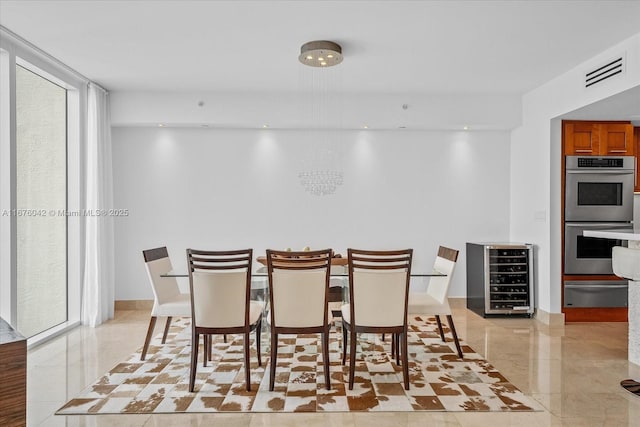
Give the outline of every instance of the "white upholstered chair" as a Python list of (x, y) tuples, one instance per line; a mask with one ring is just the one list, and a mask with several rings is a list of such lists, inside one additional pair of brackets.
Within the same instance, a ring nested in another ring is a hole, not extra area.
[(332, 317), (328, 308), (331, 253), (331, 249), (321, 250), (300, 252), (267, 250), (267, 261), (269, 286), (271, 342), (270, 377), (269, 390), (273, 392), (276, 372), (279, 334), (302, 334), (321, 333), (322, 349), (324, 367), (324, 377), (326, 390), (330, 390), (329, 333)]
[(446, 276), (431, 276), (429, 282), (426, 292), (409, 292), (409, 298), (408, 315), (434, 315), (436, 319), (442, 341), (446, 341), (440, 318), (441, 315), (446, 315), (456, 347), (459, 357), (463, 359), (463, 354), (455, 328), (450, 307), (448, 301), (448, 294), (459, 251), (445, 247), (439, 246), (438, 253), (434, 265), (434, 270), (441, 273), (446, 274)]
[(210, 345), (210, 334), (243, 334), (244, 357), (246, 390), (251, 391), (249, 336), (251, 331), (256, 331), (256, 341), (258, 365), (261, 366), (260, 342), (261, 323), (264, 303), (250, 300), (251, 290), (251, 270), (253, 253), (252, 249), (223, 251), (208, 251), (187, 249), (187, 255), (191, 296), (192, 320), (192, 351), (189, 388), (190, 393), (194, 390), (200, 335), (204, 335), (205, 339), (204, 351), (206, 360)]
[(400, 341), (396, 362), (398, 363), (401, 355), (404, 385), (405, 389), (409, 389), (407, 337), (408, 328), (407, 321), (407, 305), (413, 249), (386, 251), (376, 251), (348, 249), (349, 275), (349, 303), (342, 306), (343, 352), (342, 364), (346, 363), (347, 332), (350, 332), (350, 340), (349, 390), (353, 389), (355, 369), (357, 333), (390, 333), (397, 337)]
[(188, 293), (181, 293), (175, 277), (161, 277), (161, 275), (172, 270), (172, 266), (166, 246), (143, 251), (146, 269), (154, 295), (154, 302), (151, 314), (151, 318), (141, 355), (141, 360), (145, 359), (158, 316), (159, 317), (166, 316), (166, 322), (162, 342), (164, 344), (172, 321), (172, 317), (191, 317), (190, 297)]

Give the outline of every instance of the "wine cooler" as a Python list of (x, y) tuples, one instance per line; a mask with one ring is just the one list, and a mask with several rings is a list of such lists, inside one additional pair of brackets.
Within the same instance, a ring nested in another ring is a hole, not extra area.
[(506, 243), (466, 243), (467, 253), (467, 308), (485, 317), (521, 315), (529, 318), (534, 311), (533, 250), (532, 244)]

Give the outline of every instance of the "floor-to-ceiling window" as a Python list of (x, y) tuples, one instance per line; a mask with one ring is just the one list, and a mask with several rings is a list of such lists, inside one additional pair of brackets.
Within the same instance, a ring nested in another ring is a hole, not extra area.
[(0, 176), (0, 315), (29, 339), (28, 345), (34, 345), (80, 322), (81, 281), (83, 257), (81, 240), (82, 220), (79, 214), (82, 206), (82, 144), (86, 131), (86, 102), (87, 80), (58, 61), (4, 28), (0, 28)]
[(67, 215), (66, 196), (67, 156), (67, 90), (21, 65), (16, 65), (16, 210), (16, 273), (16, 299), (17, 329), (28, 338), (67, 321)]

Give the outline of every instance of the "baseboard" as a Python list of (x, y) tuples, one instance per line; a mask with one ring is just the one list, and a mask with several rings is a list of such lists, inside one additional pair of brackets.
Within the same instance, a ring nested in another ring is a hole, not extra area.
[(151, 310), (153, 307), (154, 300), (116, 300), (114, 305), (115, 311), (124, 310)]
[(537, 307), (534, 318), (538, 321), (548, 326), (552, 327), (565, 326), (565, 317), (564, 313), (550, 313), (543, 310)]

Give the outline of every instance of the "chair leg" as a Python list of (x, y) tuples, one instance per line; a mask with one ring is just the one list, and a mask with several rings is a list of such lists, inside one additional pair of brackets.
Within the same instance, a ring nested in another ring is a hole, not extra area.
[(401, 356), (399, 351), (400, 343), (400, 338), (398, 334), (394, 333), (392, 335), (392, 357), (395, 355), (397, 365), (400, 366), (400, 356)]
[(331, 389), (330, 378), (330, 374), (329, 351), (329, 328), (327, 328), (322, 334), (323, 357), (324, 367), (325, 385), (327, 391)]
[(206, 353), (207, 355), (208, 361), (212, 361), (212, 349), (213, 337), (214, 336), (210, 335), (208, 337), (208, 344)]
[(436, 319), (440, 335), (443, 342), (446, 342), (443, 329), (442, 326), (441, 320), (439, 315), (436, 315), (435, 317)]
[(227, 334), (225, 334), (224, 333), (223, 338), (224, 343), (227, 343)]
[(199, 335), (194, 331), (192, 335), (191, 355), (190, 372), (189, 389), (189, 393), (194, 391), (195, 380), (197, 368), (197, 364), (199, 341)]
[(395, 343), (396, 339), (395, 334), (392, 333), (391, 346), (391, 358), (393, 359), (394, 355), (395, 357), (395, 352), (396, 348), (395, 347)]
[(382, 333), (381, 341), (382, 340), (384, 343), (385, 339), (385, 333)]
[(251, 391), (251, 385), (250, 362), (250, 355), (249, 350), (250, 344), (249, 339), (250, 341), (250, 334), (247, 330), (244, 335), (244, 340), (243, 344), (244, 348), (245, 376), (246, 388), (247, 391)]
[(258, 366), (262, 366), (261, 359), (261, 320), (257, 323), (256, 328), (256, 344), (257, 354)]
[(164, 344), (166, 341), (167, 336), (169, 331), (172, 319), (171, 315), (170, 317), (169, 315), (166, 320), (165, 327), (162, 340), (162, 344)]
[(447, 319), (454, 339), (458, 354), (461, 359), (463, 358), (463, 354), (459, 341), (455, 328), (453, 320), (451, 315), (447, 315)]
[(277, 361), (278, 334), (272, 331), (271, 338), (271, 347), (270, 370), (270, 378), (269, 391), (273, 391), (275, 382), (275, 377)]
[(356, 348), (357, 333), (355, 329), (355, 324), (350, 332), (350, 353), (349, 376), (349, 390), (353, 390), (354, 379), (355, 373)]
[(208, 334), (204, 334), (203, 337), (203, 342), (204, 340), (203, 347), (203, 367), (207, 367), (208, 355), (209, 344), (211, 337), (212, 336)]
[(151, 316), (151, 318), (149, 324), (148, 329), (143, 347), (140, 360), (145, 360), (146, 355), (155, 326), (157, 318), (156, 316)]
[(403, 375), (405, 390), (409, 390), (409, 383), (408, 360), (408, 353), (407, 332), (406, 330), (401, 334), (402, 342), (402, 365)]
[(343, 338), (342, 345), (343, 349), (342, 364), (344, 366), (346, 362), (347, 346), (348, 345), (347, 340), (347, 328), (345, 323), (343, 320), (342, 325), (342, 330)]

